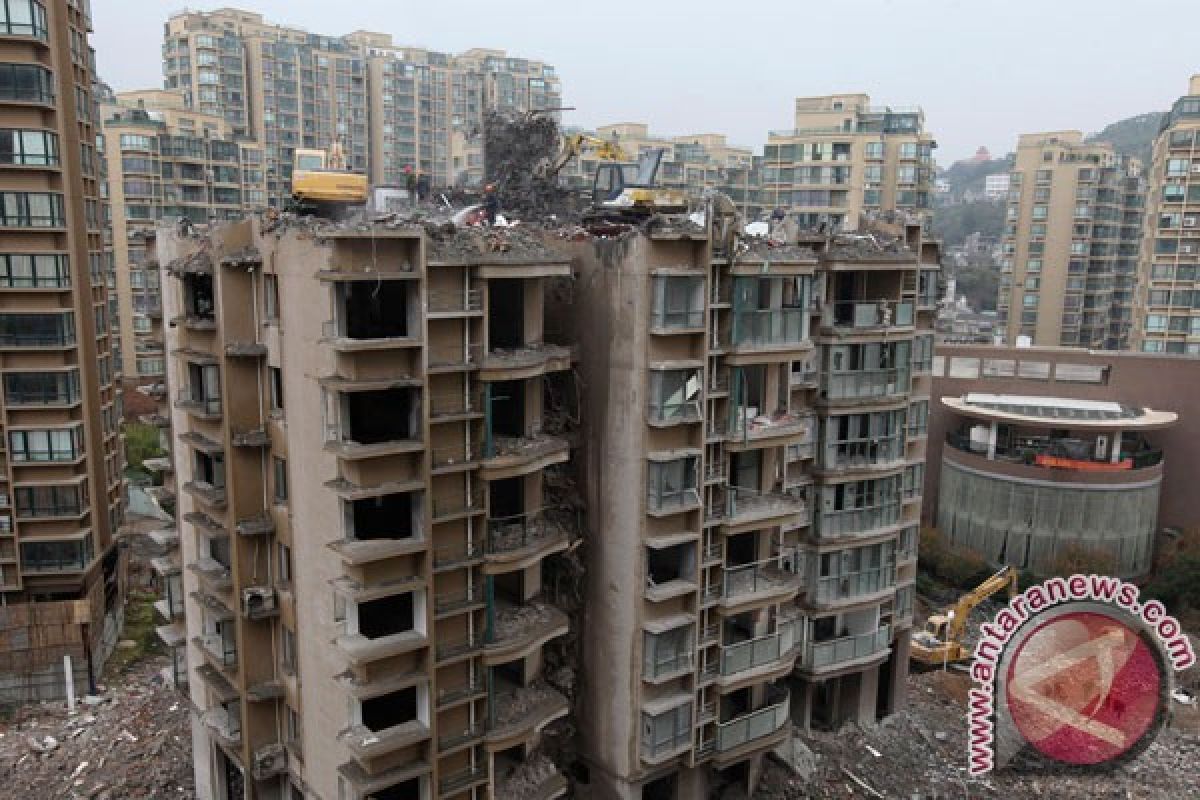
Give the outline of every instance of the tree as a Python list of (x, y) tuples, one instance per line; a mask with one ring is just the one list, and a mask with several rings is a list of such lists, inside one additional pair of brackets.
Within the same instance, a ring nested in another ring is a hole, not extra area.
[(158, 429), (153, 426), (136, 423), (127, 423), (124, 428), (126, 439), (126, 459), (129, 466), (140, 470), (144, 470), (143, 462), (148, 458), (162, 457), (165, 453), (160, 446)]

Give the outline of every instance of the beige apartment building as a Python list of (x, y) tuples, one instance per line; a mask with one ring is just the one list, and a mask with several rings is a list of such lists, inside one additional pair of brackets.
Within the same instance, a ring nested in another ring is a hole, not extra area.
[(1134, 348), (1146, 352), (1200, 354), (1200, 181), (1200, 74), (1190, 78), (1188, 94), (1178, 99), (1167, 116), (1155, 142), (1148, 176), (1149, 188), (1138, 275), (1136, 329)]
[(177, 652), (177, 677), (195, 705), (194, 748), (199, 794), (214, 798), (556, 798), (568, 792), (560, 750), (574, 690), (571, 630), (578, 631), (579, 578), (570, 569), (580, 513), (570, 487), (571, 349), (556, 343), (543, 322), (550, 289), (570, 280), (570, 262), (551, 252), (530, 256), (442, 249), (418, 227), (264, 227), (255, 217), (191, 235), (162, 226), (150, 246), (162, 269), (164, 315), (179, 322), (167, 330), (173, 450), (180, 489), (177, 570), (167, 584), (180, 603), (163, 602), (175, 622), (160, 631)]
[(1089, 348), (1126, 349), (1129, 345), (1133, 315), (1134, 285), (1145, 195), (1140, 162), (1117, 155), (1109, 143), (1086, 143), (1078, 130), (1020, 135), (1010, 178), (998, 299), (999, 325), (1010, 345), (1022, 335), (1038, 346), (1080, 346)]
[[(111, 344), (113, 332), (106, 277), (111, 265), (104, 238), (103, 160), (96, 146), (101, 131), (92, 89), (95, 82), (94, 53), (87, 42), (91, 26), (88, 4), (79, 0), (12, 0), (0, 9), (0, 113), (3, 117), (0, 190), (0, 368), (3, 372), (2, 447), (0, 458), (0, 601), (9, 634), (0, 657), (0, 690), (17, 701), (62, 695), (62, 656), (72, 655), (81, 690), (86, 687), (87, 659), (100, 665), (116, 636), (124, 593), (115, 536), (123, 514), (123, 446), (118, 432), (122, 401)], [(14, 615), (63, 623), (54, 640), (32, 627), (24, 640), (14, 633)]]
[(924, 219), (932, 203), (934, 180), (933, 150), (937, 147), (932, 134), (925, 130), (924, 111), (915, 107), (873, 106), (867, 94), (845, 94), (795, 99), (794, 128), (769, 132), (761, 167), (761, 204), (768, 210), (780, 208), (794, 213), (802, 225), (828, 225), (832, 229), (856, 230), (862, 226), (864, 215), (881, 211), (904, 211)]
[(872, 721), (903, 706), (913, 599), (939, 258), (936, 244), (922, 244), (919, 224), (874, 231), (893, 244), (877, 248), (822, 233), (803, 234), (796, 246), (729, 253), (728, 217), (711, 220), (705, 230), (668, 225), (631, 238), (576, 244), (576, 302), (564, 310), (580, 346), (588, 519), (584, 694), (578, 719), (592, 798), (752, 797), (765, 754), (790, 740), (793, 727), (835, 729), (845, 721)]
[[(115, 287), (117, 303), (118, 360), (126, 385), (154, 385), (164, 381), (165, 369), (162, 329), (162, 312), (158, 266), (146, 264), (145, 237), (161, 219), (183, 219), (195, 224), (240, 217), (245, 211), (266, 208), (266, 186), (263, 147), (252, 142), (235, 142), (227, 119), (188, 108), (179, 90), (144, 90), (118, 93), (112, 103), (101, 106), (110, 201)], [(127, 412), (140, 413), (152, 410), (139, 395), (129, 394)]]
[(482, 112), (488, 108), (523, 110), (560, 107), (561, 89), (554, 67), (539, 61), (513, 57), (500, 50), (473, 49), (457, 55), (395, 45), (389, 34), (360, 31), (335, 38), (267, 22), (259, 14), (228, 8), (207, 12), (179, 12), (167, 20), (163, 49), (165, 87), (182, 91), (187, 106), (225, 118), (235, 136), (251, 138), (264, 145), (269, 201), (279, 207), (288, 197), (294, 148), (329, 148), (335, 140), (342, 144), (350, 167), (369, 173), (373, 184), (404, 185), (406, 167), (421, 171), (435, 186), (472, 185), (482, 181)]

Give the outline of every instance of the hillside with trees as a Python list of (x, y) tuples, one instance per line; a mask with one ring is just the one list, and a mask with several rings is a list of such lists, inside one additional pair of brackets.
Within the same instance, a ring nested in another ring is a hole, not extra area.
[(1097, 133), (1087, 136), (1087, 142), (1109, 142), (1118, 153), (1139, 158), (1145, 166), (1149, 166), (1153, 144), (1165, 114), (1164, 112), (1150, 112), (1113, 122)]

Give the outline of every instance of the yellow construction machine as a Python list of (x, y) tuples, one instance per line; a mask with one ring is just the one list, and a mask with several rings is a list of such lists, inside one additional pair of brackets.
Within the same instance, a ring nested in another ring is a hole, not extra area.
[(966, 659), (970, 655), (962, 642), (971, 611), (988, 597), (1006, 588), (1010, 599), (1016, 596), (1018, 589), (1018, 573), (1012, 566), (1006, 566), (985, 580), (977, 587), (961, 597), (954, 606), (939, 614), (930, 615), (924, 629), (913, 633), (911, 639), (911, 660), (920, 666), (933, 667), (955, 663)]
[(293, 206), (297, 211), (325, 216), (333, 216), (353, 206), (365, 206), (368, 198), (368, 180), (365, 174), (354, 172), (347, 168), (340, 142), (335, 141), (330, 151), (315, 149), (295, 149), (292, 177), (292, 192)]

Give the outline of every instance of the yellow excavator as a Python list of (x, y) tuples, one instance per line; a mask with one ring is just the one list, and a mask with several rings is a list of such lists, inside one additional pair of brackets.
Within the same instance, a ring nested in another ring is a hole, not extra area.
[(982, 582), (979, 586), (962, 596), (953, 606), (942, 613), (929, 616), (924, 630), (913, 633), (911, 639), (911, 660), (918, 665), (926, 667), (935, 667), (962, 661), (969, 657), (969, 653), (962, 642), (971, 611), (987, 598), (1006, 588), (1010, 599), (1016, 596), (1018, 589), (1018, 573), (1012, 566), (1006, 566)]
[(368, 180), (365, 174), (351, 171), (347, 166), (340, 142), (335, 141), (329, 151), (314, 149), (295, 149), (292, 176), (292, 193), (293, 209), (301, 213), (308, 213), (320, 216), (335, 216), (353, 206), (365, 206), (368, 198)]

